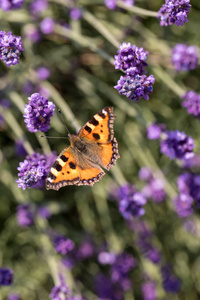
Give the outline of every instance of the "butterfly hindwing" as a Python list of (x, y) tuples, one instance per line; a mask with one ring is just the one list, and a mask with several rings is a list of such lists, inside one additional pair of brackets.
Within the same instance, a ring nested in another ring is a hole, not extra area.
[(113, 108), (111, 107), (107, 107), (103, 109), (99, 112), (100, 113), (95, 114), (92, 119), (89, 120), (81, 129), (78, 134), (79, 137), (85, 137), (88, 139), (96, 141), (94, 142), (102, 143), (106, 143), (112, 141), (114, 134), (113, 126), (115, 117), (113, 113)]
[(115, 138), (113, 138), (113, 140), (109, 143), (103, 144), (101, 145), (102, 149), (102, 165), (105, 169), (109, 170), (113, 165), (115, 165), (116, 160), (120, 157), (120, 156), (118, 152), (118, 144)]

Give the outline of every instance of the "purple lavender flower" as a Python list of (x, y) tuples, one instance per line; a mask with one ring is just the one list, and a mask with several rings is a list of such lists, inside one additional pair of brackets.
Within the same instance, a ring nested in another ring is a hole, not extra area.
[(37, 17), (40, 16), (43, 11), (47, 10), (48, 6), (48, 1), (46, 0), (35, 0), (31, 2), (30, 7), (30, 13), (33, 17)]
[(27, 152), (24, 147), (23, 142), (21, 139), (17, 139), (15, 142), (15, 154), (20, 157), (23, 157), (27, 155)]
[(78, 7), (74, 7), (70, 9), (70, 17), (71, 19), (76, 20), (80, 19), (82, 17), (82, 13), (80, 9)]
[(107, 276), (103, 274), (99, 274), (94, 277), (94, 284), (96, 292), (99, 298), (98, 299), (104, 300), (108, 299), (117, 300), (123, 300), (124, 298), (123, 294), (121, 290), (119, 290), (119, 287), (113, 284), (110, 278), (110, 276)]
[(125, 77), (121, 76), (117, 83), (117, 85), (113, 87), (118, 90), (120, 95), (123, 95), (132, 100), (139, 101), (144, 96), (145, 100), (149, 100), (149, 95), (147, 94), (151, 94), (153, 91), (153, 85), (155, 81), (154, 75), (150, 75), (148, 78), (146, 75), (139, 76), (141, 75), (135, 75), (137, 76), (133, 77), (126, 75)]
[(165, 5), (164, 3), (158, 12), (157, 18), (160, 19), (160, 25), (163, 26), (168, 26), (174, 24), (182, 26), (186, 22), (188, 22), (187, 15), (189, 13), (191, 6), (189, 3), (190, 3), (190, 0), (165, 0)]
[(175, 293), (176, 293), (180, 290), (181, 284), (181, 282), (179, 278), (172, 273), (172, 268), (168, 265), (166, 265), (161, 268), (162, 279), (163, 281), (163, 288), (164, 288), (166, 292)]
[(93, 242), (88, 239), (84, 240), (83, 240), (79, 246), (76, 252), (76, 259), (79, 260), (84, 260), (89, 258), (93, 256), (95, 252), (95, 250)]
[(49, 78), (50, 74), (50, 72), (48, 68), (44, 67), (41, 67), (36, 70), (37, 71), (37, 75), (38, 79), (43, 80), (45, 80)]
[(174, 200), (174, 206), (175, 210), (179, 216), (180, 218), (184, 218), (189, 216), (189, 215), (193, 214), (194, 211), (192, 206), (194, 201), (194, 200), (190, 195), (186, 194), (179, 194)]
[(44, 19), (43, 19), (41, 23), (40, 24), (40, 28), (42, 32), (42, 33), (47, 34), (48, 34), (52, 33), (55, 24), (52, 18), (48, 17)]
[(144, 181), (148, 181), (152, 179), (153, 175), (151, 170), (149, 170), (151, 169), (147, 167), (143, 167), (139, 170), (139, 174), (138, 174), (140, 179)]
[(187, 159), (193, 156), (194, 155), (193, 150), (195, 146), (194, 143), (193, 139), (189, 136), (188, 136), (183, 132), (177, 130), (175, 131), (165, 131), (165, 134), (162, 139), (160, 145), (161, 153), (165, 154), (167, 156), (171, 159), (176, 159), (174, 158), (181, 159)]
[(123, 253), (116, 255), (115, 261), (111, 267), (111, 278), (112, 282), (117, 283), (122, 289), (122, 290), (126, 291), (130, 290), (132, 286), (132, 282), (129, 278), (129, 273), (136, 265), (136, 261), (133, 257), (132, 255), (126, 253)]
[(142, 290), (143, 300), (155, 300), (157, 299), (156, 286), (155, 282), (153, 281), (149, 281), (142, 284)]
[(182, 98), (184, 99), (182, 106), (187, 109), (188, 113), (198, 118), (200, 118), (200, 95), (193, 91), (189, 91), (185, 93)]
[(34, 224), (34, 220), (35, 214), (33, 206), (32, 206), (29, 204), (22, 204), (17, 206), (17, 221), (19, 226), (24, 227), (28, 227)]
[(23, 189), (24, 190), (27, 188), (41, 188), (45, 186), (45, 181), (52, 165), (56, 158), (57, 157), (55, 153), (53, 151), (53, 153), (47, 156), (48, 155), (42, 155), (38, 153), (34, 153), (31, 155), (26, 156), (25, 160), (24, 161), (19, 163), (19, 167), (17, 168), (19, 172), (18, 174), (19, 178), (19, 179), (15, 181), (18, 183), (18, 187)]
[(146, 203), (146, 200), (142, 194), (138, 192), (137, 191), (135, 187), (129, 183), (125, 185), (120, 187), (118, 191), (119, 206), (119, 210), (123, 217), (128, 220), (132, 218), (133, 217), (137, 217), (142, 215), (146, 212), (145, 211), (143, 207)]
[(148, 228), (148, 231), (141, 231), (138, 233), (138, 237), (136, 241), (136, 243), (143, 255), (149, 260), (155, 264), (157, 264), (160, 262), (161, 258), (161, 254), (159, 250), (155, 247), (153, 245), (152, 238), (152, 234), (153, 234)]
[(12, 284), (13, 280), (13, 271), (11, 269), (5, 268), (0, 268), (0, 286), (8, 286)]
[(68, 286), (67, 283), (66, 285), (62, 279), (60, 284), (53, 287), (49, 296), (52, 300), (56, 300), (67, 299), (65, 300), (69, 299), (69, 294), (70, 296), (71, 291)]
[(103, 251), (105, 252), (100, 252), (98, 255), (98, 260), (100, 264), (105, 265), (111, 265), (115, 262), (116, 258), (116, 255), (115, 254), (110, 252), (107, 252)]
[(49, 219), (51, 217), (51, 213), (50, 209), (46, 206), (41, 206), (38, 210), (37, 212), (40, 217), (44, 219)]
[(56, 252), (61, 254), (64, 255), (65, 255), (73, 250), (75, 246), (73, 241), (70, 239), (63, 236), (56, 236), (53, 241)]
[(161, 134), (165, 129), (165, 124), (160, 124), (154, 123), (150, 125), (147, 128), (147, 135), (148, 139), (154, 140), (155, 139), (159, 139), (161, 135)]
[(24, 33), (26, 37), (34, 43), (36, 43), (40, 41), (42, 37), (40, 32), (38, 28), (35, 25), (31, 24), (27, 24), (24, 28)]
[(10, 100), (3, 98), (5, 99), (0, 100), (0, 106), (2, 106), (3, 108), (7, 108), (6, 109), (11, 107), (11, 104)]
[(9, 32), (7, 33), (3, 31), (0, 31), (0, 59), (4, 61), (6, 64), (8, 68), (9, 66), (19, 64), (19, 58), (22, 51), (24, 50), (22, 46), (21, 37), (19, 36), (17, 37), (12, 34), (12, 32)]
[(0, 8), (5, 11), (15, 10), (16, 9), (20, 9), (22, 6), (24, 2), (24, 0), (0, 0)]
[(108, 9), (114, 10), (116, 7), (116, 0), (106, 0), (104, 1), (106, 6), (107, 6)]
[(22, 298), (18, 295), (20, 294), (10, 294), (7, 299), (8, 300), (19, 300)]
[(127, 76), (128, 75), (134, 76), (138, 74), (138, 75), (142, 75), (146, 73), (147, 72), (143, 69), (147, 66), (146, 60), (148, 55), (148, 51), (144, 51), (144, 49), (143, 48), (139, 48), (135, 45), (131, 45), (131, 43), (121, 43), (123, 44), (119, 46), (118, 55), (115, 55), (115, 62), (114, 60), (115, 69), (121, 69), (128, 72)]
[(34, 93), (28, 98), (29, 102), (28, 104), (25, 104), (24, 115), (25, 121), (27, 129), (31, 132), (36, 132), (39, 130), (42, 132), (46, 132), (50, 127), (50, 119), (53, 115), (54, 113), (55, 107), (54, 103), (43, 97), (38, 93)]
[(186, 159), (183, 161), (183, 167), (186, 168), (190, 169), (193, 168), (200, 168), (200, 155), (193, 154), (195, 155), (192, 158)]
[(188, 46), (184, 44), (178, 44), (173, 48), (172, 57), (172, 64), (173, 64), (176, 71), (188, 71), (197, 68), (198, 64), (198, 50), (197, 46), (192, 46), (194, 45)]

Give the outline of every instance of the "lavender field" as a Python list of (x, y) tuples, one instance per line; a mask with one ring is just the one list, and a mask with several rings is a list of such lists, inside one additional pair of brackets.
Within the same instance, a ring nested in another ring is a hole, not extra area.
[(40, 0), (0, 0), (0, 214), (0, 300), (200, 300), (200, 98), (199, 37), (200, 15), (200, 2), (196, 0)]

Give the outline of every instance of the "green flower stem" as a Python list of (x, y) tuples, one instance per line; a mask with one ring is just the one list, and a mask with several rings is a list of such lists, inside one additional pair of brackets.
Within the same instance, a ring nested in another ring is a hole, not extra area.
[(123, 2), (118, 0), (117, 2), (117, 6), (124, 9), (128, 11), (136, 14), (142, 16), (157, 17), (157, 15), (158, 13), (154, 11), (147, 10), (142, 8), (140, 8), (134, 5), (135, 6), (129, 6), (127, 5)]
[(164, 71), (161, 67), (157, 66), (156, 67), (152, 67), (152, 68), (154, 72), (159, 78), (161, 80), (176, 94), (180, 97), (183, 96), (186, 91), (185, 89), (181, 87), (172, 79), (168, 73)]
[(93, 15), (89, 12), (85, 10), (82, 10), (83, 16), (83, 18), (99, 32), (114, 46), (117, 48), (119, 47), (120, 43), (108, 29)]
[(59, 285), (60, 281), (59, 274), (62, 274), (63, 277), (65, 282), (66, 282), (70, 289), (73, 289), (75, 285), (70, 271), (66, 268), (63, 270), (61, 265), (54, 250), (51, 242), (49, 238), (46, 233), (49, 228), (49, 225), (47, 220), (41, 218), (37, 218), (36, 221), (36, 227), (38, 231), (43, 249), (44, 254), (46, 259), (55, 285)]
[[(35, 132), (35, 135), (42, 149), (45, 154), (48, 154), (52, 152), (48, 142), (47, 138), (40, 137), (41, 133), (41, 132), (37, 132), (36, 134)], [(45, 134), (43, 131), (42, 134), (42, 136), (45, 136)]]
[(64, 114), (68, 121), (77, 132), (80, 128), (81, 127), (79, 123), (75, 117), (67, 103), (57, 90), (56, 90), (52, 84), (47, 81), (43, 81), (41, 84), (41, 86), (49, 90), (54, 101), (58, 107), (59, 108), (61, 108), (63, 114)]
[(92, 51), (99, 54), (101, 56), (106, 60), (112, 64), (113, 64), (114, 61), (112, 57), (107, 54), (107, 53), (96, 46), (95, 41), (95, 40), (84, 36), (77, 33), (60, 25), (56, 24), (54, 28), (54, 33), (55, 33), (73, 41), (77, 43), (83, 47), (89, 48)]
[(12, 130), (14, 134), (15, 134), (17, 138), (21, 139), (23, 141), (23, 145), (28, 154), (32, 154), (34, 152), (32, 147), (31, 145), (26, 138), (25, 139), (24, 133), (22, 129), (12, 113), (11, 112), (11, 111), (7, 109), (3, 109), (0, 105), (0, 114), (4, 116), (4, 119), (5, 121)]
[(98, 211), (102, 228), (103, 228), (107, 243), (108, 243), (109, 251), (111, 251), (115, 253), (118, 253), (122, 251), (123, 247), (121, 241), (116, 234), (113, 229), (111, 220), (109, 212), (108, 203), (107, 203), (105, 187), (100, 183), (93, 186), (92, 190), (93, 194), (95, 203)]
[(3, 21), (15, 23), (26, 23), (30, 21), (30, 18), (26, 11), (22, 9), (15, 11), (9, 11), (9, 13), (2, 10), (0, 10), (0, 18), (1, 22)]

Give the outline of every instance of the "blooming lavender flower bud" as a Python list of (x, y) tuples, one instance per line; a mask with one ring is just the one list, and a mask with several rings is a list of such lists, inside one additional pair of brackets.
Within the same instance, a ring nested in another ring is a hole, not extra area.
[(25, 160), (24, 161), (19, 163), (19, 167), (17, 168), (19, 172), (18, 174), (19, 178), (19, 179), (15, 181), (18, 183), (18, 187), (23, 189), (24, 190), (27, 188), (41, 188), (45, 186), (45, 181), (50, 170), (51, 166), (57, 157), (55, 153), (53, 152), (52, 154), (48, 155), (41, 155), (38, 153), (34, 153), (31, 155), (26, 156)]
[(190, 0), (165, 0), (165, 5), (164, 3), (158, 12), (157, 18), (161, 19), (160, 20), (160, 25), (163, 26), (168, 26), (174, 24), (183, 26), (184, 22), (188, 22), (187, 15), (189, 13), (191, 6), (189, 3), (190, 3)]
[(146, 199), (145, 198), (141, 193), (137, 192), (134, 186), (129, 183), (125, 185), (120, 187), (118, 191), (119, 206), (119, 210), (123, 217), (128, 220), (132, 218), (133, 217), (137, 217), (143, 215), (145, 212), (143, 207), (146, 203)]
[(181, 282), (179, 278), (172, 273), (172, 270), (170, 266), (168, 265), (166, 265), (161, 268), (161, 272), (163, 281), (163, 288), (164, 288), (166, 292), (176, 293), (180, 290), (181, 284)]
[(157, 299), (156, 286), (155, 282), (151, 281), (149, 281), (142, 284), (142, 290), (143, 300), (155, 300)]
[(115, 55), (115, 59), (114, 64), (116, 69), (120, 69), (125, 70), (123, 71), (129, 70), (129, 74), (132, 74), (130, 68), (135, 68), (132, 72), (134, 71), (134, 75), (138, 75), (136, 74), (142, 75), (146, 73), (147, 72), (143, 69), (147, 66), (146, 60), (148, 55), (148, 51), (144, 51), (144, 49), (143, 48), (139, 48), (135, 45), (131, 45), (131, 43), (121, 43), (123, 44), (119, 46), (118, 55)]
[(28, 227), (34, 224), (34, 210), (32, 206), (28, 204), (20, 204), (22, 205), (18, 205), (17, 210), (17, 221), (19, 226), (24, 227)]
[(78, 7), (74, 7), (70, 9), (70, 17), (71, 19), (76, 20), (80, 19), (82, 17), (82, 13), (80, 9)]
[(116, 258), (116, 255), (113, 253), (105, 252), (101, 252), (100, 254), (99, 252), (98, 259), (99, 263), (103, 265), (109, 264), (111, 265), (115, 262)]
[(64, 255), (65, 255), (73, 250), (75, 246), (74, 242), (70, 239), (63, 236), (56, 236), (53, 241), (56, 252), (61, 254)]
[(19, 58), (22, 51), (24, 50), (22, 46), (21, 37), (19, 36), (17, 37), (12, 34), (12, 32), (9, 32), (7, 33), (3, 31), (0, 31), (0, 59), (4, 61), (8, 67), (12, 65), (20, 64), (19, 63)]
[(49, 208), (45, 206), (41, 206), (38, 210), (37, 212), (40, 217), (44, 219), (49, 219), (51, 216), (51, 212)]
[(108, 8), (112, 10), (114, 10), (116, 7), (116, 0), (105, 0), (105, 4), (107, 7)]
[(19, 300), (22, 298), (17, 294), (10, 294), (7, 299), (8, 300)]
[(184, 44), (178, 44), (173, 48), (172, 57), (172, 63), (177, 71), (188, 71), (197, 68), (198, 64), (198, 50), (197, 46), (192, 46), (194, 45), (188, 46)]
[(180, 218), (183, 218), (188, 216), (192, 214), (193, 214), (194, 211), (192, 206), (193, 204), (194, 199), (189, 195), (187, 194), (179, 194), (174, 200), (174, 206), (175, 210)]
[(89, 240), (83, 240), (79, 246), (76, 252), (76, 259), (79, 260), (84, 260), (93, 256), (95, 252), (95, 250), (93, 242), (88, 239)]
[(121, 76), (117, 83), (117, 85), (113, 87), (118, 90), (120, 95), (123, 95), (132, 100), (138, 101), (143, 97), (147, 100), (149, 100), (149, 95), (147, 94), (151, 94), (153, 91), (153, 85), (155, 81), (154, 75), (150, 75), (148, 78), (145, 74), (141, 76), (137, 75), (133, 77), (126, 75), (125, 77)]
[(13, 271), (10, 269), (4, 268), (0, 268), (0, 286), (7, 286), (12, 284), (13, 280)]
[(38, 79), (43, 80), (45, 80), (49, 78), (50, 74), (50, 72), (48, 68), (44, 67), (41, 67), (36, 70), (37, 71), (37, 75)]
[(160, 124), (154, 123), (150, 125), (149, 125), (147, 129), (147, 135), (148, 139), (154, 140), (155, 139), (159, 139), (161, 135), (161, 134), (165, 129), (165, 124)]
[(42, 33), (47, 34), (48, 34), (52, 33), (55, 24), (52, 18), (48, 17), (44, 19), (43, 20), (40, 24), (40, 28), (42, 32)]
[(24, 2), (24, 0), (0, 0), (0, 8), (5, 11), (15, 10), (16, 9), (20, 9), (22, 6)]
[(163, 135), (162, 140), (160, 145), (161, 153), (165, 154), (167, 156), (171, 159), (176, 159), (174, 158), (181, 159), (186, 159), (191, 157), (194, 155), (193, 150), (195, 146), (194, 143), (193, 139), (189, 136), (188, 136), (183, 132), (177, 130), (175, 131), (165, 131), (165, 135)]
[(37, 17), (40, 16), (43, 11), (47, 10), (48, 6), (48, 1), (46, 0), (35, 0), (31, 2), (30, 7), (30, 13), (33, 17)]
[(69, 294), (70, 296), (71, 291), (68, 286), (68, 285), (63, 282), (63, 279), (60, 284), (53, 287), (53, 288), (49, 296), (50, 298), (50, 299), (54, 300), (69, 299)]
[(148, 181), (153, 177), (152, 170), (151, 172), (150, 168), (146, 167), (142, 167), (139, 171), (139, 175), (138, 173), (140, 179), (144, 181)]
[(25, 114), (23, 115), (25, 120), (24, 121), (26, 124), (27, 129), (31, 132), (36, 132), (39, 130), (42, 132), (46, 132), (50, 127), (50, 119), (53, 115), (55, 112), (55, 107), (54, 103), (43, 97), (38, 93), (34, 93), (28, 98), (29, 102), (28, 104), (25, 104), (24, 112)]
[(188, 113), (198, 118), (200, 118), (200, 95), (193, 91), (187, 91), (183, 96), (184, 101), (182, 102), (182, 106), (187, 109)]

